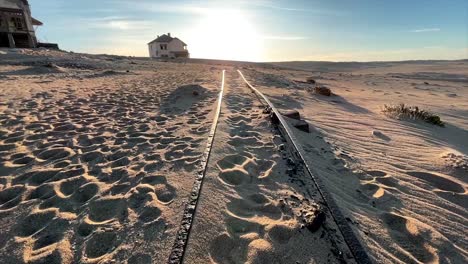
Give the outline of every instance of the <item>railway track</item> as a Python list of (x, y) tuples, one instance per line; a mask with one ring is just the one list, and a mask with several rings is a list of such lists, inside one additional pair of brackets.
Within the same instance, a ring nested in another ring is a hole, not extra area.
[(242, 72), (238, 70), (239, 73), (249, 88), (268, 105), (268, 108), (279, 122), (278, 127), (279, 131), (289, 144), (292, 153), (300, 165), (304, 167), (308, 175), (313, 181), (317, 189), (324, 200), (340, 231), (344, 238), (356, 261), (363, 264), (372, 263), (369, 257), (348, 223), (333, 197), (327, 190), (321, 180), (305, 160), (305, 152), (299, 143), (290, 127), (279, 111), (266, 96), (250, 84), (246, 79)]
[(190, 195), (189, 200), (185, 208), (177, 236), (169, 258), (168, 263), (182, 263), (193, 220), (199, 199), (204, 178), (207, 170), (208, 162), (211, 152), (220, 114), (224, 91), (225, 75), (225, 70), (223, 70), (221, 84), (212, 125), (209, 134), (206, 147), (201, 159), (201, 163), (193, 186)]
[[(258, 133), (254, 131), (257, 127), (246, 124), (245, 120), (249, 120), (249, 114), (253, 105), (248, 102), (259, 101), (278, 121), (275, 127), (287, 145), (286, 150), (288, 154), (300, 168), (300, 177), (308, 177), (313, 183), (315, 196), (307, 189), (310, 198), (317, 199), (318, 194), (326, 205), (327, 215), (331, 215), (334, 223), (333, 227), (337, 228), (355, 262), (360, 263), (371, 263), (371, 261), (329, 192), (325, 188), (310, 166), (304, 160), (304, 151), (294, 136), (293, 132), (279, 112), (267, 97), (248, 82), (242, 72), (238, 71), (239, 79), (235, 81), (235, 85), (242, 87), (241, 83), (251, 91), (250, 96), (247, 92), (233, 94), (228, 97), (226, 110), (237, 114), (223, 121), (227, 127), (238, 126), (237, 130), (230, 129), (233, 141), (226, 143), (233, 145), (231, 157), (236, 161), (245, 157), (248, 161), (248, 156), (235, 156), (236, 152), (255, 151), (255, 146), (253, 149), (245, 146), (251, 138), (255, 138)], [(185, 208), (183, 216), (172, 251), (169, 258), (168, 264), (183, 263), (190, 237), (195, 235), (191, 234), (204, 182), (210, 162), (210, 158), (218, 125), (223, 101), (225, 82), (225, 71), (223, 71), (221, 87), (218, 98), (216, 111), (207, 143), (206, 149), (201, 160), (201, 164), (188, 201)], [(232, 186), (239, 184), (240, 178), (231, 179), (227, 178), (223, 181), (238, 193), (246, 192), (235, 188), (249, 189), (249, 186)], [(216, 163), (218, 167), (226, 162), (221, 160)], [(254, 163), (260, 162), (260, 158), (254, 157)], [(233, 110), (233, 107), (250, 109)], [(330, 244), (339, 248), (335, 241)], [(263, 157), (269, 152), (264, 149)], [(221, 139), (220, 143), (227, 144)], [(196, 216), (198, 220), (202, 216)], [(342, 251), (337, 250), (340, 255)], [(268, 148), (272, 146), (264, 145)], [(234, 163), (230, 159), (229, 163)]]

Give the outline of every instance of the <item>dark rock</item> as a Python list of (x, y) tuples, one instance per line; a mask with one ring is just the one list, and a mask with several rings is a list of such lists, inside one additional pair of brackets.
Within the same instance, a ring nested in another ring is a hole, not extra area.
[(306, 80), (306, 82), (312, 84), (316, 84), (316, 81), (311, 77), (307, 77)]
[(326, 217), (325, 213), (320, 209), (318, 209), (312, 212), (309, 212), (303, 215), (303, 221), (305, 222), (305, 226), (312, 232), (316, 232), (322, 225), (325, 221)]
[(193, 96), (198, 96), (199, 94), (199, 92), (198, 91), (194, 91), (192, 92)]
[(332, 94), (330, 89), (326, 87), (322, 86), (318, 86), (316, 87), (315, 87), (314, 91), (317, 95), (318, 94), (326, 96), (331, 96)]
[(272, 124), (277, 125), (280, 123), (279, 119), (274, 112), (271, 112), (270, 116)]

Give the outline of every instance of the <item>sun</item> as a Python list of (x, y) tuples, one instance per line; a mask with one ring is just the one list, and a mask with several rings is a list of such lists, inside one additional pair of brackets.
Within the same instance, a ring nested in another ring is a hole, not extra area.
[(261, 42), (253, 24), (249, 20), (241, 11), (235, 10), (210, 9), (203, 14), (199, 21), (190, 32), (190, 42), (189, 46), (192, 57), (197, 58), (222, 59), (225, 60), (251, 61), (260, 61), (262, 58), (262, 53)]

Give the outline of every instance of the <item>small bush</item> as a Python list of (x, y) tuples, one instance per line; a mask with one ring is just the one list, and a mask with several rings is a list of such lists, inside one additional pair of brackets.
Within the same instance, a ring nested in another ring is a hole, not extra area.
[(444, 127), (444, 123), (441, 121), (440, 117), (431, 113), (427, 111), (423, 110), (416, 106), (408, 106), (404, 104), (397, 105), (384, 105), (382, 112), (389, 116), (400, 119), (410, 119), (414, 120), (418, 119), (437, 126)]

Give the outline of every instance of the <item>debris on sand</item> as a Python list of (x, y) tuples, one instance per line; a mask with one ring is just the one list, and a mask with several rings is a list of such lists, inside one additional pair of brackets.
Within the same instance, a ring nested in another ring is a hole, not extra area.
[(312, 77), (307, 77), (306, 80), (306, 82), (312, 84), (316, 84), (316, 80)]
[(388, 137), (389, 136), (384, 135), (381, 131), (375, 130), (372, 131), (372, 136), (388, 141), (392, 140)]
[(315, 232), (321, 227), (327, 217), (321, 208), (316, 208), (318, 209), (313, 210), (303, 213), (302, 218), (304, 222), (305, 227), (309, 229), (311, 232)]
[(328, 88), (324, 86), (317, 86), (314, 88), (314, 92), (317, 94), (319, 94), (325, 96), (331, 96), (332, 94), (331, 89)]

